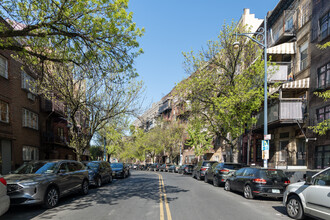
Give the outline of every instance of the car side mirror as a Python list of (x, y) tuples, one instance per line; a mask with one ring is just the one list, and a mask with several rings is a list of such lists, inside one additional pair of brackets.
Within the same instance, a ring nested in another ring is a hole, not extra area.
[(310, 177), (306, 177), (306, 182), (304, 182), (308, 185), (312, 185), (312, 177), (308, 176)]

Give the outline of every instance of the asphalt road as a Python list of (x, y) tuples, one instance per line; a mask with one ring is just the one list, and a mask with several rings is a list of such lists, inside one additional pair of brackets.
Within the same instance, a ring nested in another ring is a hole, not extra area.
[(89, 219), (96, 220), (100, 219), (123, 220), (198, 220), (202, 219), (209, 220), (233, 220), (237, 219), (252, 220), (261, 219), (265, 220), (270, 219), (291, 219), (286, 216), (286, 211), (279, 200), (264, 198), (253, 200), (247, 200), (241, 194), (224, 191), (223, 187), (217, 187), (192, 178), (190, 176), (161, 172), (133, 171), (131, 176), (126, 179), (119, 179), (110, 184), (105, 185), (100, 188), (91, 188), (88, 196), (73, 195), (62, 198), (58, 206), (49, 210), (44, 209), (39, 206), (14, 206), (4, 215), (0, 217), (0, 219), (12, 220), (39, 219), (61, 219), (80, 220)]

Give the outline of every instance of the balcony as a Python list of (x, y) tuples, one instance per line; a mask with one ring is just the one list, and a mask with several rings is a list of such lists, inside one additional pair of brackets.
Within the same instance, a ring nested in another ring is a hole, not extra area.
[(55, 136), (53, 132), (43, 132), (42, 135), (42, 142), (44, 143), (53, 144), (68, 145), (68, 142), (66, 137), (56, 135)]
[[(268, 112), (267, 116), (268, 124), (280, 124), (291, 123), (295, 123), (298, 121), (297, 120), (301, 122), (303, 119), (303, 113), (304, 109), (302, 109), (303, 105), (302, 104), (302, 99), (298, 98), (293, 98), (291, 99), (283, 99), (279, 100), (273, 105), (269, 105), (268, 108)], [(259, 112), (255, 117), (257, 120), (255, 127), (256, 128), (257, 128), (261, 127), (264, 123), (264, 116), (263, 112)]]
[(161, 104), (160, 104), (159, 108), (158, 113), (161, 114), (167, 110), (172, 109), (170, 102), (170, 101), (168, 98), (166, 101)]
[(55, 112), (62, 115), (65, 115), (65, 107), (64, 103), (56, 100), (51, 101), (43, 98), (41, 102), (41, 107), (42, 111), (47, 112)]
[(289, 62), (278, 62), (273, 66), (268, 67), (268, 82), (280, 82), (287, 81), (288, 79), (288, 75), (290, 74), (291, 70), (291, 63)]

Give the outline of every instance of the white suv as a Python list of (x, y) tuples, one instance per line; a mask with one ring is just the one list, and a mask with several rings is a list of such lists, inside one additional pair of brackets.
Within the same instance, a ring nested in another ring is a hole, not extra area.
[(0, 216), (5, 213), (8, 209), (10, 204), (10, 199), (8, 195), (7, 194), (7, 184), (5, 179), (0, 175)]
[(300, 182), (289, 185), (286, 190), (283, 196), (283, 205), (286, 206), (287, 213), (291, 218), (298, 219), (303, 219), (305, 214), (308, 215), (313, 216), (324, 219), (330, 219), (330, 167), (316, 174), (310, 178), (307, 178), (307, 182)]

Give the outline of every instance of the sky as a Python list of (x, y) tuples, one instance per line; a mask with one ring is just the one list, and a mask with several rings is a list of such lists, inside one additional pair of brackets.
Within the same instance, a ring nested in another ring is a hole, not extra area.
[(174, 88), (175, 85), (188, 76), (183, 67), (184, 58), (182, 52), (197, 51), (201, 50), (208, 40), (216, 40), (217, 37), (224, 22), (229, 23), (233, 20), (237, 22), (243, 13), (243, 8), (250, 8), (250, 13), (255, 14), (256, 18), (262, 19), (266, 16), (267, 12), (272, 10), (280, 0), (130, 0), (129, 5), (129, 11), (133, 12), (133, 20), (139, 28), (145, 27), (145, 33), (143, 37), (139, 39), (140, 46), (144, 50), (144, 54), (140, 55), (135, 62), (135, 67), (146, 87), (145, 96), (143, 107), (146, 109), (150, 107), (152, 103), (159, 101)]

